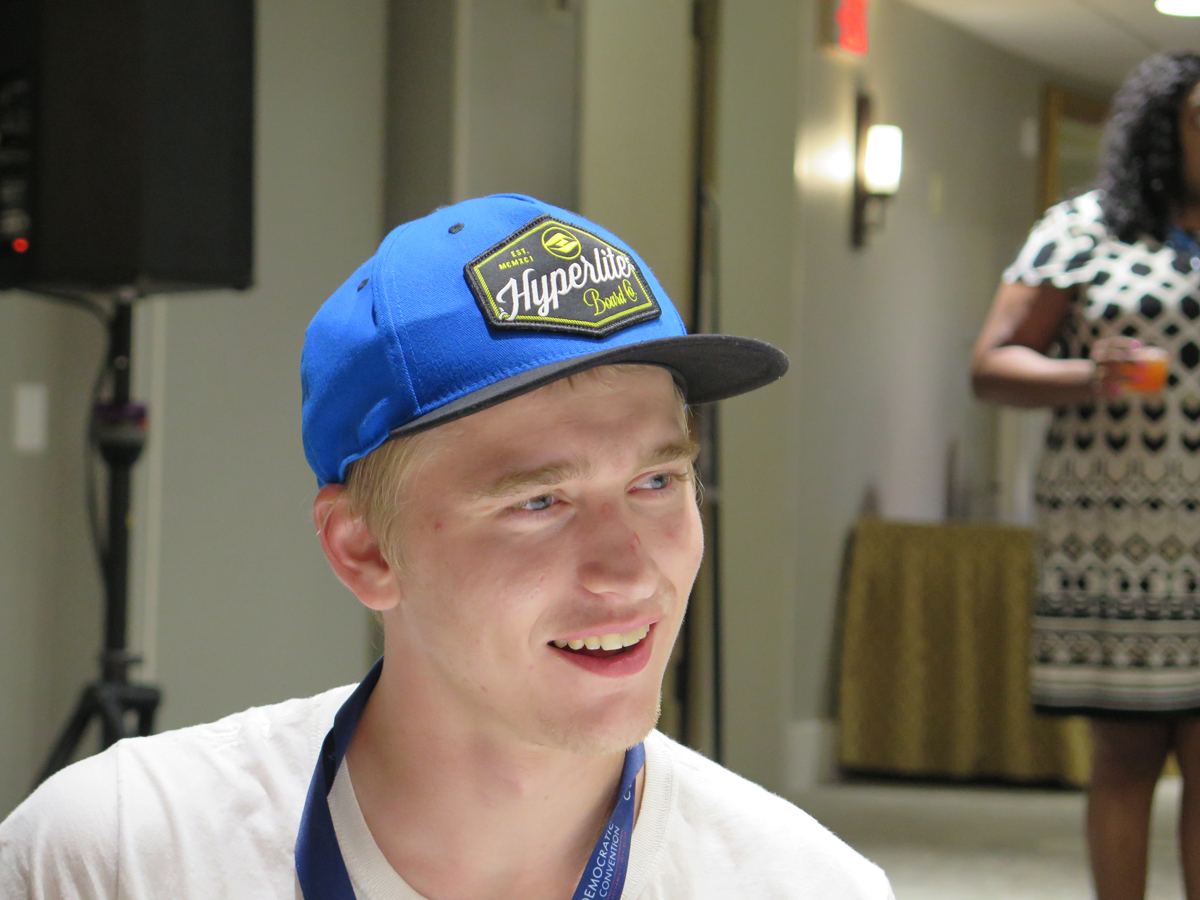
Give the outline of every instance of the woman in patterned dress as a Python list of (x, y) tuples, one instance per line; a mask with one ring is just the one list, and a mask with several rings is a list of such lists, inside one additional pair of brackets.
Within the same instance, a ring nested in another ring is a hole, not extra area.
[[(1200, 55), (1176, 52), (1147, 59), (1119, 90), (1106, 130), (1104, 159), (1097, 189), (1053, 207), (1034, 228), (1017, 260), (1006, 272), (976, 346), (972, 374), (977, 396), (1013, 406), (1055, 408), (1037, 478), (1036, 500), (1042, 537), (1033, 647), (1033, 696), (1039, 712), (1089, 716), (1094, 769), (1088, 793), (1087, 830), (1095, 886), (1099, 900), (1130, 900), (1144, 896), (1150, 807), (1167, 754), (1174, 751), (1185, 777), (1180, 825), (1181, 856), (1188, 900), (1200, 900), (1200, 242)], [(1127, 364), (1147, 358), (1151, 347), (1170, 353), (1169, 378), (1159, 392), (1137, 393)]]

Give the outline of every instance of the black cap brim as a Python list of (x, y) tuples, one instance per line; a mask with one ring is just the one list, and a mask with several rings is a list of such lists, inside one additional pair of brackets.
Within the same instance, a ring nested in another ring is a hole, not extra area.
[(686, 399), (689, 404), (709, 403), (738, 395), (774, 382), (786, 373), (789, 363), (786, 355), (768, 343), (749, 338), (719, 334), (695, 334), (629, 344), (575, 357), (532, 369), (499, 381), (445, 404), (390, 431), (390, 439), (413, 434), (485, 409), (577, 372), (603, 365), (623, 364), (650, 364), (668, 368), (682, 380)]

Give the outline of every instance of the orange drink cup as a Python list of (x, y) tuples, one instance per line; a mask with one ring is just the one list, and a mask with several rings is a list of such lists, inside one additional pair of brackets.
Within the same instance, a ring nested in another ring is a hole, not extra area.
[(1169, 368), (1170, 357), (1167, 351), (1157, 348), (1143, 348), (1136, 351), (1137, 360), (1122, 365), (1122, 374), (1126, 377), (1127, 389), (1133, 392), (1147, 394), (1161, 393), (1166, 384)]

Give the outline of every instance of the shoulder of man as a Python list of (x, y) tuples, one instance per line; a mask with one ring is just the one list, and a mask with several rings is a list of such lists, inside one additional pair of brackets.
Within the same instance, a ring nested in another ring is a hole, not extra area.
[(116, 897), (117, 776), (115, 751), (111, 749), (67, 767), (42, 785), (0, 824), (0, 897), (10, 900), (70, 897), (88, 900)]
[(699, 876), (719, 879), (718, 871), (728, 866), (738, 885), (739, 896), (833, 897), (849, 900), (885, 900), (893, 896), (884, 872), (794, 804), (662, 735), (654, 735), (673, 760), (674, 780), (675, 834), (666, 834), (668, 847), (693, 859)]
[[(316, 696), (247, 710), (207, 724), (122, 741), (104, 752), (71, 765), (48, 780), (0, 824), (0, 896), (6, 899), (68, 897), (92, 900), (121, 897), (221, 896), (220, 884), (228, 877), (232, 896), (291, 896), (293, 875), (292, 848), (313, 765), (335, 712), (354, 686), (344, 686)], [(277, 883), (278, 890), (246, 890), (257, 880)]]

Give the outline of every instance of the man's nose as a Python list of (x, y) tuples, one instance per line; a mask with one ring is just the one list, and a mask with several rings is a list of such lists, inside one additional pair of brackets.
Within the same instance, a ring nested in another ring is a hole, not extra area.
[(581, 585), (592, 593), (610, 595), (623, 600), (640, 601), (653, 596), (658, 587), (660, 575), (656, 564), (639, 536), (637, 524), (632, 514), (619, 503), (604, 502), (587, 511), (577, 533), (578, 545), (578, 575)]

